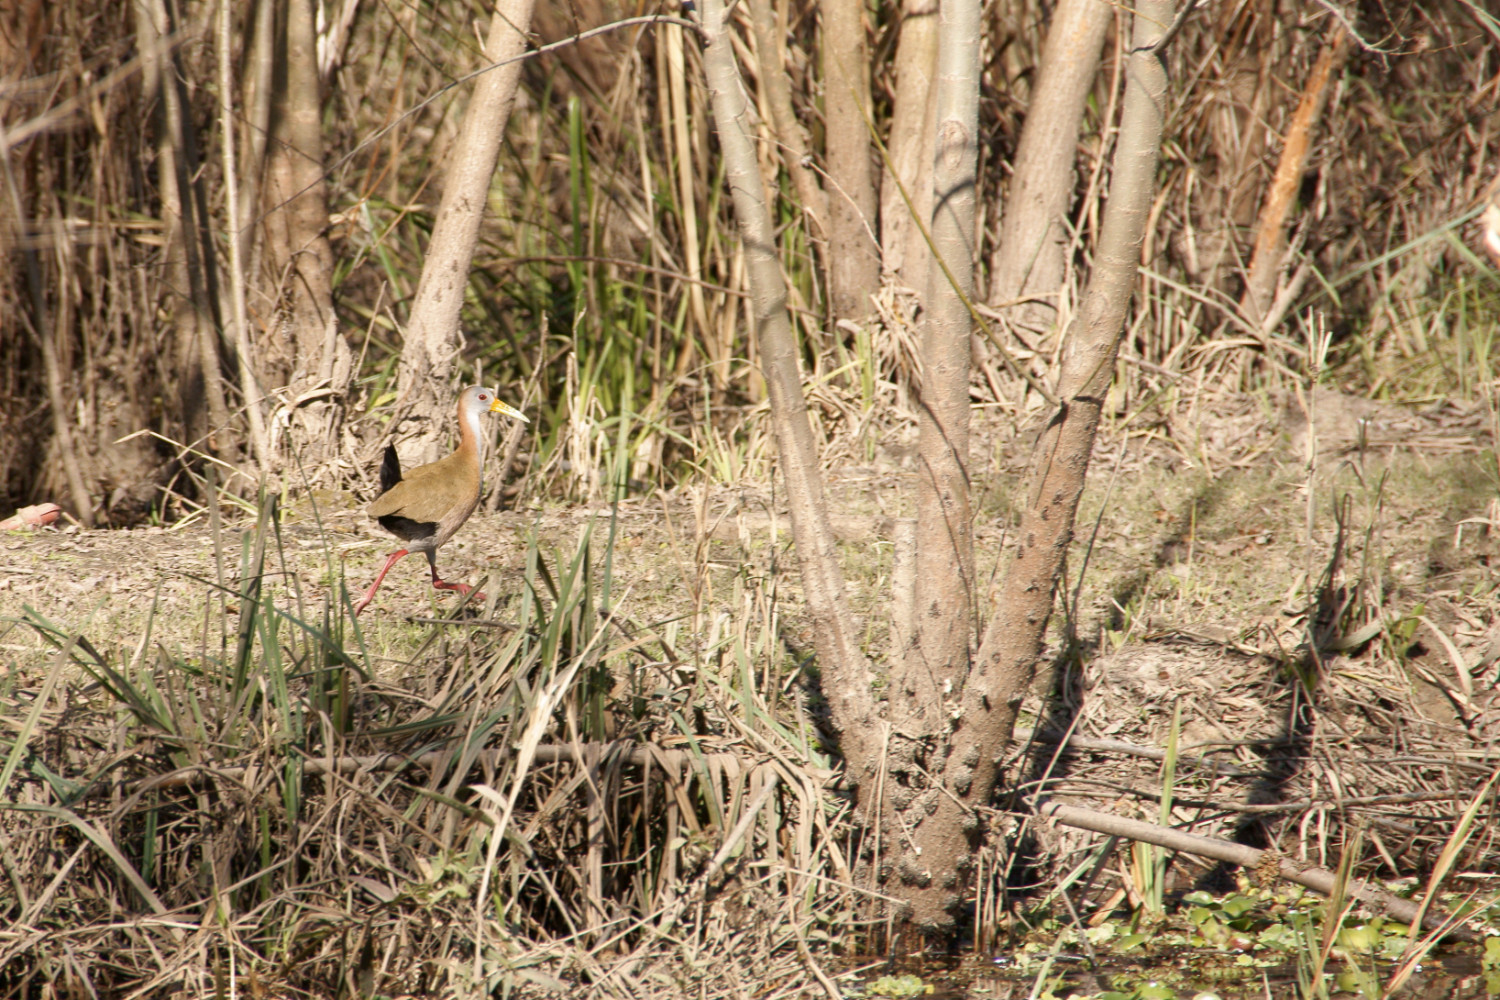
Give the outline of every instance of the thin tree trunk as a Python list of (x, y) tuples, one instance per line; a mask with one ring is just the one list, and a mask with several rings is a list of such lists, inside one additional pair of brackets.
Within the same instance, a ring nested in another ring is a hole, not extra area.
[(220, 112), (223, 130), (223, 159), (227, 207), (230, 291), (236, 349), (242, 394), (249, 425), (251, 442), (260, 474), (264, 477), (273, 471), (264, 418), (263, 401), (254, 370), (248, 327), (243, 248), (237, 225), (240, 214), (238, 174), (235, 153), (235, 120), (233, 102), (231, 34), (232, 9), (226, 4), (220, 6), (218, 43)]
[(1032, 680), (1072, 529), (1137, 272), (1151, 205), (1164, 115), (1167, 80), (1164, 65), (1154, 49), (1174, 17), (1172, 0), (1144, 0), (1136, 5), (1133, 48), (1126, 65), (1126, 86), (1119, 140), (1113, 160), (1113, 174), (1090, 283), (1068, 338), (1058, 392), (1062, 405), (1037, 440), (1027, 501), (1016, 536), (1016, 547), (962, 699), (961, 736), (979, 752), (967, 755), (973, 767), (957, 777), (973, 791), (962, 797), (969, 808), (987, 802), (997, 779), (996, 762), (1012, 735), (1018, 706)]
[[(666, 65), (671, 127), (667, 132), (673, 147), (674, 178), (676, 182), (683, 252), (689, 280), (686, 289), (690, 313), (700, 335), (709, 364), (709, 375), (720, 385), (726, 372), (725, 366), (714, 363), (720, 360), (714, 352), (717, 341), (713, 335), (703, 288), (702, 251), (699, 239), (698, 188), (702, 171), (698, 169), (697, 148), (693, 140), (689, 107), (684, 32), (679, 26), (669, 25), (662, 28), (662, 39)], [(692, 338), (685, 338), (676, 366), (676, 376), (681, 378), (694, 367), (695, 357)]]
[[(316, 38), (311, 0), (286, 0), (282, 44), (276, 47), (280, 63), (273, 95), (272, 142), (265, 188), (266, 261), (270, 302), (274, 303), (273, 330), (264, 331), (280, 357), (275, 368), (266, 372), (272, 389), (284, 388), (282, 404), (291, 409), (301, 429), (299, 445), (307, 450), (301, 463), (304, 468), (324, 467), (338, 459), (342, 399), (352, 377), (353, 355), (338, 329), (330, 280), (336, 262), (328, 237), (327, 191), (323, 178), (322, 104), (317, 66)], [(247, 398), (255, 392), (255, 359), (243, 358), (242, 377)], [(253, 428), (265, 405), (258, 399), (246, 398)]]
[(881, 217), (882, 270), (900, 284), (921, 294), (927, 289), (930, 251), (918, 220), (930, 221), (932, 213), (932, 169), (935, 155), (937, 79), (939, 0), (905, 0), (895, 58), (896, 90), (887, 145), (888, 160), (881, 188)]
[(184, 245), (200, 343), (199, 359), (213, 420), (205, 443), (211, 451), (227, 451), (223, 439), (231, 436), (232, 430), (223, 376), (225, 347), (220, 336), (226, 325), (221, 308), (220, 283), (215, 233), (212, 229), (207, 185), (198, 144), (199, 131), (191, 118), (191, 106), (186, 85), (187, 73), (174, 50), (171, 56), (171, 72), (165, 83), (173, 92), (173, 100), (168, 106), (169, 116), (175, 112), (174, 137), (177, 147), (178, 190), (184, 226)]
[(209, 273), (214, 261), (200, 258), (193, 187), (195, 164), (183, 115), (182, 68), (175, 50), (168, 50), (166, 41), (174, 32), (164, 0), (138, 0), (136, 17), (142, 40), (146, 77), (158, 90), (156, 130), (163, 215), (167, 230), (163, 256), (167, 266), (168, 284), (178, 299), (170, 312), (176, 339), (178, 370), (178, 405), (186, 446), (215, 452), (219, 450), (217, 435), (227, 434), (230, 421), (221, 373), (221, 362)]
[(478, 76), (452, 156), (405, 336), (398, 376), (404, 405), (422, 424), (408, 462), (435, 461), (446, 444), (453, 362), (463, 343), (459, 323), (470, 268), (490, 185), (521, 72), (520, 60), (505, 62), (524, 53), (535, 0), (498, 0), (483, 52), (486, 61), (507, 63)]
[(786, 482), (794, 541), (822, 679), (822, 689), (841, 735), (841, 746), (852, 767), (869, 762), (869, 747), (880, 745), (874, 734), (876, 719), (867, 666), (844, 594), (844, 582), (829, 521), (813, 436), (801, 385), (797, 346), (786, 307), (786, 289), (776, 251), (774, 232), (748, 122), (743, 85), (734, 56), (722, 0), (706, 0), (701, 7), (705, 46), (703, 59), (726, 177), (745, 254), (759, 354), (770, 402), (781, 472)]
[(793, 183), (802, 211), (812, 218), (814, 233), (826, 238), (829, 224), (827, 198), (815, 175), (806, 165), (809, 147), (804, 131), (794, 112), (785, 64), (784, 26), (780, 8), (771, 0), (754, 0), (749, 6), (756, 38), (756, 49), (759, 62), (759, 77), (777, 139), (781, 161)]
[(830, 276), (834, 317), (859, 321), (873, 311), (869, 298), (879, 284), (879, 252), (875, 240), (877, 221), (876, 176), (871, 163), (869, 123), (873, 120), (870, 99), (869, 64), (861, 0), (823, 0), (820, 6), (825, 129), (825, 156), (829, 173), (828, 190), (830, 222)]
[(267, 155), (267, 140), (270, 133), (275, 70), (275, 6), (272, 2), (256, 3), (248, 47), (242, 55), (244, 85), (242, 91), (245, 141), (239, 164), (239, 175), (242, 192), (240, 217), (237, 221), (240, 248), (247, 275), (258, 273), (254, 252), (264, 244), (255, 238), (260, 231), (256, 224), (261, 208), (261, 186), (265, 178)]
[[(1070, 236), (1067, 223), (1073, 192), (1078, 140), (1086, 98), (1097, 76), (1101, 47), (1114, 9), (1103, 0), (1059, 0), (1043, 50), (1039, 72), (1016, 153), (997, 246), (991, 258), (990, 302), (999, 308), (1016, 301), (1005, 313), (1010, 322), (1034, 330), (1046, 330), (1056, 322)], [(1039, 299), (1016, 302), (1032, 295)]]
[(980, 0), (946, 0), (939, 19), (938, 114), (931, 231), (934, 245), (947, 269), (931, 267), (921, 345), (922, 377), (918, 423), (917, 537), (914, 642), (905, 659), (902, 683), (892, 693), (904, 703), (898, 728), (926, 734), (942, 730), (944, 696), (954, 691), (967, 669), (972, 618), (972, 523), (968, 483), (970, 338), (972, 320), (966, 300), (973, 298), (973, 243), (977, 154)]

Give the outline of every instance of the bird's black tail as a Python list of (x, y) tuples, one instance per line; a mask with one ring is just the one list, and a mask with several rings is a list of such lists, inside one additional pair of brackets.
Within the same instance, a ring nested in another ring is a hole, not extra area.
[(402, 480), (399, 458), (393, 445), (388, 443), (385, 450), (379, 474), (380, 488), (382, 493), (387, 492)]

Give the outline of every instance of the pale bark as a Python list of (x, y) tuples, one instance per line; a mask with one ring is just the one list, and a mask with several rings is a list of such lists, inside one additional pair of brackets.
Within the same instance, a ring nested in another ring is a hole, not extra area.
[(943, 730), (945, 697), (955, 691), (967, 668), (972, 617), (972, 523), (968, 484), (970, 339), (972, 320), (966, 300), (973, 298), (973, 245), (977, 151), (980, 8), (978, 0), (946, 0), (940, 15), (937, 134), (931, 231), (934, 246), (947, 268), (931, 267), (924, 307), (921, 347), (922, 373), (918, 419), (917, 536), (914, 641), (904, 660), (901, 683), (893, 686), (893, 712), (901, 703), (896, 727), (926, 734)]
[[(1136, 5), (1134, 49), (1129, 59), (1121, 131), (1092, 279), (1070, 336), (1059, 385), (1060, 410), (1040, 436), (1034, 456), (1029, 494), (996, 606), (972, 668), (941, 704), (947, 716), (942, 733), (922, 732), (932, 749), (915, 746), (937, 786), (913, 793), (923, 817), (898, 868), (901, 894), (911, 903), (907, 919), (927, 933), (947, 937), (965, 895), (979, 823), (979, 809), (990, 802), (998, 777), (997, 763), (1011, 737), (1020, 701), (1032, 679), (1088, 466), (1089, 457), (1131, 296), (1152, 198), (1165, 101), (1166, 79), (1163, 64), (1151, 48), (1162, 36), (1173, 12), (1170, 0), (1146, 0)], [(904, 813), (909, 824), (917, 812)]]
[(453, 361), (463, 344), (459, 323), (468, 277), (491, 182), (520, 75), (521, 61), (509, 61), (525, 52), (534, 0), (498, 0), (484, 48), (486, 61), (507, 63), (478, 76), (452, 156), (413, 306), (406, 330), (398, 375), (402, 410), (422, 423), (406, 459), (413, 464), (436, 460), (444, 448), (449, 430)]
[(874, 733), (876, 721), (868, 669), (847, 603), (799, 370), (797, 345), (786, 306), (787, 293), (776, 251), (774, 232), (747, 115), (744, 88), (734, 56), (722, 0), (706, 0), (701, 7), (705, 42), (704, 63), (725, 172), (744, 251), (752, 299), (755, 336), (770, 403), (780, 469), (786, 482), (793, 536), (820, 669), (822, 689), (841, 735), (841, 746), (853, 770), (870, 763), (869, 747), (879, 745)]
[(869, 131), (871, 119), (869, 64), (861, 0), (824, 0), (820, 5), (825, 131), (825, 157), (827, 165), (830, 236), (829, 256), (832, 309), (836, 318), (860, 321), (873, 310), (869, 298), (879, 283), (879, 252), (875, 241), (877, 201)]
[[(682, 28), (672, 25), (663, 27), (661, 38), (665, 58), (671, 127), (667, 134), (672, 142), (673, 162), (677, 192), (684, 261), (688, 275), (686, 291), (692, 320), (698, 329), (709, 366), (710, 377), (721, 383), (727, 371), (717, 351), (718, 341), (713, 332), (703, 288), (703, 256), (699, 238), (698, 204), (700, 179), (707, 171), (699, 168), (699, 146), (693, 140), (687, 91), (686, 62)], [(679, 379), (695, 366), (693, 338), (685, 338), (686, 345), (679, 355), (676, 374)]]
[(917, 525), (916, 518), (899, 518), (894, 521), (892, 538), (891, 603), (888, 662), (893, 665), (900, 665), (910, 649), (916, 631), (915, 616)]
[(251, 259), (253, 250), (260, 245), (256, 239), (261, 187), (265, 171), (268, 137), (270, 133), (275, 59), (275, 10), (272, 2), (256, 3), (251, 39), (243, 56), (242, 113), (245, 119), (245, 135), (239, 171), (242, 190), (241, 215), (237, 222), (242, 254), (248, 259), (246, 274), (255, 273), (255, 263)]
[(1056, 323), (1070, 237), (1067, 217), (1073, 195), (1078, 140), (1085, 103), (1096, 78), (1101, 46), (1114, 9), (1104, 0), (1060, 0), (1053, 14), (1042, 55), (1040, 67), (1013, 164), (997, 247), (992, 255), (989, 300), (995, 307), (1006, 307), (1006, 318), (1021, 327), (1046, 330)]
[[(977, 132), (979, 10), (978, 0), (944, 4), (942, 79), (932, 232), (952, 278), (934, 268), (927, 293), (917, 565), (915, 575), (902, 568), (898, 609), (915, 592), (914, 634), (891, 680), (890, 720), (881, 720), (846, 603), (802, 389), (780, 265), (722, 1), (710, 0), (702, 8), (706, 74), (751, 287), (755, 326), (822, 684), (862, 808), (870, 816), (884, 787), (876, 841), (889, 856), (875, 858), (884, 888), (905, 900), (903, 917), (923, 932), (946, 937), (968, 888), (980, 807), (989, 805), (997, 777), (997, 761), (1012, 733), (1019, 698), (1032, 675), (1133, 285), (1149, 208), (1165, 98), (1165, 71), (1150, 45), (1160, 38), (1171, 13), (1170, 0), (1149, 0), (1139, 7), (1122, 131), (1092, 284), (1063, 366), (1061, 411), (1040, 441), (1030, 503), (1024, 512), (1018, 549), (976, 669), (966, 670), (973, 617), (971, 530), (966, 476), (970, 315), (963, 297), (972, 294), (973, 230)], [(888, 782), (872, 780), (884, 768)]]
[(273, 471), (264, 421), (263, 401), (252, 363), (247, 313), (245, 273), (243, 267), (243, 243), (237, 231), (236, 223), (240, 215), (238, 174), (235, 150), (235, 118), (233, 104), (231, 31), (232, 13), (229, 5), (220, 5), (218, 43), (220, 116), (223, 130), (223, 159), (227, 205), (230, 291), (236, 349), (242, 393), (250, 430), (250, 439), (260, 474), (264, 477)]
[(827, 198), (814, 173), (806, 164), (809, 157), (807, 139), (794, 111), (785, 63), (784, 27), (780, 10), (773, 0), (754, 0), (749, 5), (756, 38), (756, 51), (760, 66), (759, 78), (776, 136), (781, 161), (791, 179), (803, 212), (812, 218), (814, 230), (819, 237), (826, 237), (829, 223)]
[(882, 270), (899, 284), (920, 294), (927, 288), (930, 251), (918, 220), (930, 221), (932, 210), (932, 169), (935, 155), (936, 81), (939, 0), (905, 0), (895, 58), (896, 89), (887, 146), (888, 159), (881, 188), (881, 226)]
[(968, 755), (973, 766), (959, 776), (973, 791), (962, 797), (969, 806), (986, 803), (997, 779), (996, 760), (1010, 739), (1021, 700), (1032, 680), (1074, 521), (1137, 272), (1154, 190), (1155, 172), (1165, 111), (1166, 73), (1154, 49), (1174, 15), (1171, 0), (1144, 0), (1136, 5), (1133, 48), (1126, 65), (1126, 90), (1109, 194), (1090, 283), (1067, 339), (1058, 394), (1063, 403), (1037, 441), (1027, 500), (1015, 538), (1015, 549), (962, 699), (960, 738), (978, 751)]

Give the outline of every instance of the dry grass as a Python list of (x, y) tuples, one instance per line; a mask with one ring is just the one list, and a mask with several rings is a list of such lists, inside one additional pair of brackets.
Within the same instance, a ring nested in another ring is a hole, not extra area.
[[(43, 621), (12, 583), (7, 648), (22, 648), (5, 687), (12, 808), (3, 812), (13, 920), (0, 939), (3, 980), (12, 995), (88, 982), (102, 995), (200, 995), (236, 984), (263, 995), (470, 995), (482, 983), (526, 995), (560, 985), (583, 996), (739, 996), (749, 983), (787, 997), (825, 990), (818, 977), (883, 927), (881, 900), (859, 889), (872, 858), (837, 783), (799, 626), (796, 579), (787, 577), (786, 525), (769, 490), (742, 487), (621, 503), (617, 517), (547, 505), (474, 523), (454, 563), (505, 566), (477, 616), (428, 606), (421, 572), (398, 584), (359, 626), (329, 604), (340, 568), (323, 546), (344, 543), (301, 520), (181, 532), (184, 549), (223, 551), (227, 606), (202, 600), (192, 632), (181, 629), (181, 598), (153, 607), (150, 587), (122, 590), (104, 607), (82, 594)], [(1234, 421), (1282, 419), (1251, 400), (1189, 449), (1121, 418), (1107, 434), (1073, 565), (1093, 542), (1070, 642), (1060, 621), (1051, 646), (1057, 666), (1026, 704), (1038, 729), (1086, 738), (1059, 757), (1048, 740), (1015, 750), (1011, 796), (992, 816), (976, 903), (976, 948), (1004, 947), (1006, 929), (1099, 842), (1032, 826), (1026, 801), (1038, 791), (1111, 810), (1156, 814), (1157, 766), (1131, 749), (1161, 747), (1174, 704), (1184, 719), (1173, 822), (1200, 832), (1249, 836), (1317, 864), (1334, 861), (1354, 828), (1365, 830), (1356, 875), (1409, 879), (1431, 866), (1477, 785), (1493, 772), (1496, 598), (1486, 565), (1494, 541), (1475, 523), (1454, 543), (1451, 526), (1487, 509), (1484, 438), (1452, 438), (1446, 455), (1389, 448), (1325, 457), (1309, 538), (1292, 428), (1272, 427), (1274, 444), (1213, 449), (1203, 441), (1242, 440)], [(908, 513), (910, 477), (897, 453), (834, 478), (855, 598), (872, 655), (885, 651), (884, 519)], [(1485, 802), (1454, 877), (1500, 864), (1490, 801)], [(997, 478), (1015, 461), (1009, 421), (989, 420), (977, 449)], [(1106, 865), (1087, 898), (1095, 905), (1130, 899), (1131, 879)], [(12, 547), (8, 562), (68, 553), (69, 535), (49, 534)], [(992, 562), (1007, 518), (1002, 511), (979, 532)], [(361, 578), (377, 555), (364, 546), (345, 553)], [(1179, 862), (1178, 887), (1209, 873)]]
[[(464, 318), (485, 381), (528, 387), (536, 421), (512, 477), (517, 515), (477, 518), (445, 554), (466, 571), (497, 570), (492, 606), (471, 617), (388, 587), (359, 632), (336, 597), (345, 562), (361, 576), (374, 551), (339, 510), (284, 520), (211, 522), (215, 490), (192, 455), (163, 449), (176, 477), (151, 532), (0, 539), (1, 767), (0, 997), (540, 993), (561, 982), (581, 997), (784, 996), (830, 992), (821, 967), (880, 936), (882, 902), (858, 887), (870, 857), (837, 776), (806, 645), (743, 311), (733, 229), (703, 140), (680, 157), (661, 113), (669, 69), (653, 35), (620, 34), (529, 67)], [(1015, 750), (1013, 797), (996, 805), (975, 897), (975, 950), (1000, 947), (1008, 924), (1100, 842), (1030, 826), (1026, 797), (1040, 792), (1154, 816), (1158, 768), (1129, 750), (1163, 746), (1173, 703), (1182, 705), (1182, 751), (1228, 766), (1180, 766), (1173, 819), (1202, 832), (1244, 833), (1324, 864), (1365, 830), (1355, 874), (1415, 878), (1434, 864), (1473, 791), (1496, 769), (1497, 609), (1496, 327), (1500, 282), (1464, 245), (1464, 217), (1495, 159), (1493, 27), (1469, 4), (1401, 6), (1397, 23), (1364, 26), (1393, 52), (1357, 51), (1334, 98), (1293, 227), (1305, 280), (1275, 330), (1248, 329), (1234, 293), (1277, 143), (1322, 40), (1316, 4), (1306, 25), (1240, 6), (1192, 20), (1173, 52), (1174, 100), (1155, 228), (1069, 571), (1071, 617), (1053, 630), (1054, 669), (1026, 703), (1031, 723), (1090, 739), (1054, 761), (1053, 743)], [(40, 55), (59, 87), (6, 92), (34, 123), (20, 183), (28, 227), (13, 249), (38, 248), (48, 299), (76, 304), (58, 338), (65, 370), (95, 372), (73, 388), (102, 443), (124, 431), (96, 417), (125, 389), (161, 437), (193, 445), (154, 318), (171, 299), (158, 236), (164, 225), (141, 132), (64, 127), (82, 66), (117, 66), (126, 28), (75, 3)], [(467, 7), (438, 4), (360, 20), (328, 95), (340, 310), (364, 351), (355, 456), (389, 420), (399, 328), (415, 282), (456, 111), (435, 96), (473, 41)], [(867, 651), (886, 654), (887, 519), (907, 514), (916, 358), (912, 298), (887, 288), (871, 330), (826, 337), (821, 282), (798, 207), (783, 199), (782, 249), (806, 343), (807, 393), (826, 462)], [(975, 376), (981, 570), (998, 562), (1040, 400), (987, 361)], [(0, 335), (0, 480), (19, 502), (62, 493), (61, 473), (34, 426), (46, 405), (36, 341)], [(983, 123), (995, 158), (1010, 155), (1040, 34), (1035, 6), (1014, 23), (999, 18)], [(1111, 122), (1102, 89), (1084, 131), (1072, 300), (1085, 276)], [(815, 123), (814, 18), (792, 18), (793, 100)], [(1491, 799), (1452, 875), (1500, 868)], [(1045, 380), (1056, 363), (1057, 335), (1016, 331), (1019, 358)], [(129, 87), (100, 91), (102, 121), (148, 119)], [(194, 34), (183, 41), (185, 73), (206, 80), (214, 53)], [(27, 309), (19, 265), (0, 281), (0, 312)], [(604, 511), (622, 482), (631, 497), (592, 526), (569, 503)], [(1333, 333), (1324, 358), (1309, 347), (1315, 312)], [(1132, 891), (1105, 866), (1096, 899)], [(568, 8), (586, 26), (608, 18), (588, 4)], [(209, 157), (210, 213), (223, 212)], [(1005, 173), (986, 168), (992, 206)]]
[(721, 996), (766, 973), (793, 986), (813, 974), (807, 942), (843, 937), (855, 899), (843, 853), (847, 818), (826, 789), (832, 776), (809, 719), (785, 699), (786, 680), (759, 671), (777, 665), (776, 604), (747, 600), (740, 615), (718, 617), (683, 649), (667, 637), (677, 630), (608, 613), (612, 546), (601, 546), (602, 572), (586, 526), (573, 551), (547, 552), (532, 544), (509, 621), (460, 616), (451, 623), (407, 626), (414, 648), (398, 662), (372, 656), (351, 619), (274, 584), (277, 543), (272, 523), (263, 520), (234, 579), (231, 613), (210, 622), (208, 649), (174, 655), (141, 634), (137, 648), (110, 649), (26, 611), (25, 623), (56, 650), (9, 681), (6, 714), (19, 728), (3, 776), (16, 793), (4, 815), (13, 910), (0, 952), (0, 975), (14, 996), (49, 989), (194, 996), (234, 987), (275, 994), (455, 995), (580, 983), (579, 995), (662, 995), (691, 986)]

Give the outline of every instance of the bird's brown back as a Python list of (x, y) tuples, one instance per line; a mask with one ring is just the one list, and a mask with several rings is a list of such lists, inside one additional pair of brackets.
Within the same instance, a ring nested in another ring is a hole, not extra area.
[(401, 481), (373, 501), (367, 509), (370, 515), (377, 518), (394, 515), (416, 521), (439, 522), (465, 508), (470, 512), (479, 497), (480, 475), (473, 456), (459, 451), (433, 463), (416, 468), (404, 474)]

